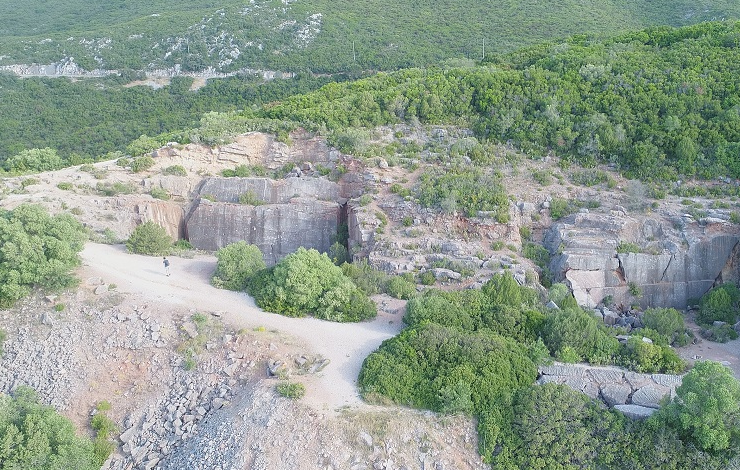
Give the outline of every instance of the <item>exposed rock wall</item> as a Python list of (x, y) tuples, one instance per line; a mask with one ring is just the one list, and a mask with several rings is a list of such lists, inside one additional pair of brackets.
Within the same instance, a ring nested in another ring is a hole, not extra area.
[[(638, 301), (642, 306), (666, 306), (685, 308), (689, 299), (700, 297), (718, 281), (734, 280), (737, 276), (736, 262), (732, 258), (736, 256), (740, 234), (729, 225), (721, 222), (699, 224), (693, 221), (676, 230), (670, 223), (647, 218), (631, 218), (618, 210), (609, 215), (599, 214), (576, 214), (553, 226), (545, 236), (545, 246), (555, 255), (550, 265), (556, 280), (566, 282), (572, 289), (578, 303), (590, 307), (596, 306), (605, 296), (612, 296), (615, 301), (627, 305)], [(620, 242), (632, 243), (641, 249), (642, 253), (616, 253)], [(637, 296), (630, 294), (631, 285), (637, 286), (642, 294)]]
[(240, 195), (250, 192), (258, 199), (268, 204), (285, 204), (296, 198), (312, 198), (318, 200), (336, 202), (339, 198), (339, 186), (335, 183), (325, 179), (313, 178), (290, 178), (279, 180), (274, 180), (266, 178), (210, 178), (204, 181), (200, 189), (200, 194), (213, 196), (219, 202), (238, 203)]
[(572, 389), (586, 394), (592, 398), (601, 400), (607, 405), (621, 411), (632, 418), (643, 418), (648, 416), (658, 409), (663, 398), (675, 396), (675, 389), (682, 384), (682, 376), (663, 374), (644, 374), (627, 371), (614, 367), (597, 367), (584, 365), (556, 364), (549, 366), (540, 366), (538, 384), (551, 383), (565, 384)]
[(320, 251), (328, 251), (336, 236), (337, 232), (340, 207), (339, 203), (303, 198), (295, 198), (288, 203), (253, 206), (229, 203), (214, 203), (202, 199), (193, 209), (186, 223), (188, 239), (197, 248), (214, 251), (231, 243), (242, 240), (260, 247), (267, 265), (274, 265), (283, 257), (301, 247), (314, 248)]
[(142, 201), (135, 205), (134, 209), (141, 222), (151, 221), (165, 228), (167, 232), (174, 241), (184, 237), (185, 233), (184, 216), (184, 210), (179, 204), (165, 201)]

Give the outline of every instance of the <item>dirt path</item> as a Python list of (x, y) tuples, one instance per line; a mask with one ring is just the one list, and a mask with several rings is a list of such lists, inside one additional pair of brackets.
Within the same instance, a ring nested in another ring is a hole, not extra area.
[(363, 405), (355, 384), (364, 358), (379, 346), (382, 341), (395, 335), (402, 327), (401, 316), (381, 312), (373, 322), (342, 324), (307, 318), (296, 319), (264, 312), (255, 306), (253, 299), (245, 294), (217, 289), (210, 285), (210, 278), (215, 269), (216, 259), (212, 256), (198, 256), (192, 259), (171, 258), (171, 276), (165, 276), (161, 258), (129, 254), (123, 246), (88, 243), (81, 254), (83, 261), (82, 277), (101, 277), (105, 283), (117, 284), (117, 292), (138, 297), (158, 312), (175, 306), (206, 312), (221, 312), (223, 322), (236, 329), (262, 327), (276, 330), (294, 337), (304, 344), (310, 353), (318, 354), (330, 360), (330, 364), (315, 379), (309, 379), (305, 402), (322, 411), (335, 411), (340, 407), (355, 407)]

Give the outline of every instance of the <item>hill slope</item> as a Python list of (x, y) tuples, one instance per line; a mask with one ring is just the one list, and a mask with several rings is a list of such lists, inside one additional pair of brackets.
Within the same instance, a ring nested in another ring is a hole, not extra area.
[(740, 18), (740, 4), (729, 0), (707, 1), (672, 0), (661, 2), (642, 0), (562, 0), (556, 3), (533, 0), (492, 2), (481, 0), (462, 2), (451, 0), (399, 1), (383, 0), (332, 2), (328, 0), (255, 0), (248, 3), (239, 0), (178, 2), (176, 9), (163, 0), (112, 1), (94, 4), (80, 0), (49, 2), (33, 0), (20, 4), (0, 4), (0, 64), (36, 63), (45, 64), (64, 61), (71, 57), (83, 68), (128, 69), (140, 70), (173, 67), (178, 63), (185, 71), (199, 71), (211, 67), (221, 71), (257, 68), (327, 72), (374, 69), (385, 70), (432, 64), (448, 58), (481, 58), (485, 44), (485, 52), (508, 52), (529, 44), (580, 33), (593, 33), (606, 36), (627, 30), (659, 25), (681, 26), (709, 20)]

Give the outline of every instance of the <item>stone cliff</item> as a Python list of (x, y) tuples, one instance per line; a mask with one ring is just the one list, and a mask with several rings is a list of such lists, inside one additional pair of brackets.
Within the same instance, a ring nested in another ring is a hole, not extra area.
[(740, 235), (736, 228), (720, 219), (703, 219), (698, 221), (685, 217), (681, 220), (661, 220), (655, 217), (639, 216), (632, 217), (619, 210), (606, 214), (581, 213), (573, 215), (554, 225), (545, 236), (545, 245), (554, 256), (550, 266), (556, 281), (566, 282), (572, 290), (579, 304), (590, 307), (595, 306), (608, 296), (612, 297), (615, 303), (627, 306), (637, 302), (644, 307), (659, 306), (686, 307), (689, 300), (699, 298), (715, 284), (738, 279), (737, 256)]
[[(185, 222), (187, 239), (197, 248), (214, 251), (231, 243), (243, 240), (260, 247), (267, 265), (274, 265), (283, 257), (300, 247), (313, 248), (326, 253), (335, 240), (342, 215), (342, 207), (339, 202), (339, 186), (331, 181), (315, 178), (292, 178), (275, 181), (264, 178), (209, 178), (200, 187), (200, 197), (189, 212)], [(261, 205), (239, 204), (239, 196), (251, 192), (252, 198), (265, 203)]]

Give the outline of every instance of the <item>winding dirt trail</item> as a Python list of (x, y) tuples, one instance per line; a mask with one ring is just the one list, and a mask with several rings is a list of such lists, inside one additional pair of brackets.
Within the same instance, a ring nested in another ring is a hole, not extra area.
[(395, 335), (402, 327), (401, 316), (380, 312), (377, 318), (370, 322), (343, 324), (323, 321), (311, 318), (290, 318), (265, 312), (255, 306), (254, 299), (243, 293), (217, 289), (210, 285), (210, 278), (215, 269), (217, 259), (213, 256), (200, 255), (192, 259), (171, 257), (171, 276), (166, 277), (161, 258), (129, 254), (122, 245), (109, 245), (88, 243), (82, 252), (83, 266), (81, 272), (82, 278), (99, 277), (107, 283), (116, 283), (118, 292), (132, 296), (140, 303), (146, 302), (153, 311), (162, 313), (175, 307), (211, 312), (219, 312), (224, 323), (236, 329), (263, 327), (269, 330), (276, 330), (296, 338), (312, 353), (320, 355), (330, 360), (330, 364), (314, 378), (306, 379), (310, 382), (304, 401), (322, 411), (335, 411), (341, 407), (365, 406), (358, 394), (356, 382), (364, 358), (379, 346), (382, 341)]

